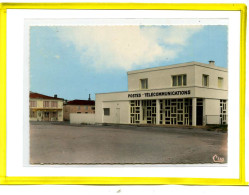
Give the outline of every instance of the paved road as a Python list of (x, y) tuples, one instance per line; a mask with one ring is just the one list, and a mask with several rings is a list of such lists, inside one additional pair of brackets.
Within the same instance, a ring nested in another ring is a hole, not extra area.
[(188, 164), (213, 163), (213, 157), (216, 153), (220, 157), (224, 158), (225, 162), (227, 161), (227, 133), (211, 132), (203, 129), (193, 128), (181, 128), (143, 127), (128, 126), (124, 125), (116, 126), (72, 126), (66, 123), (32, 122), (30, 126), (30, 162), (33, 164), (62, 164), (66, 163), (73, 164), (77, 163), (98, 164), (115, 164), (119, 163), (124, 164), (133, 163), (146, 164)]

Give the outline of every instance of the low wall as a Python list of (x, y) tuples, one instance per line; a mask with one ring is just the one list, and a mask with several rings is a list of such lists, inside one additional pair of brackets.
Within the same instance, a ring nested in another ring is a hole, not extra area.
[(220, 124), (220, 116), (218, 115), (210, 115), (206, 116), (206, 124)]
[(88, 114), (82, 113), (79, 114), (75, 113), (70, 113), (70, 123), (75, 124), (80, 124), (84, 123), (89, 124), (94, 124), (95, 122), (95, 114), (87, 113)]

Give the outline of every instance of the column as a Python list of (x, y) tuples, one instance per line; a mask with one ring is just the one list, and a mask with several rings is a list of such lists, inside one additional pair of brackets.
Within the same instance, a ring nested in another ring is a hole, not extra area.
[(156, 124), (160, 124), (160, 102), (158, 98), (156, 101)]
[(196, 98), (192, 98), (192, 126), (196, 126), (196, 107), (197, 99)]
[(139, 122), (140, 124), (144, 121), (142, 119), (143, 115), (142, 104), (142, 100), (137, 100), (139, 101), (140, 111), (139, 109), (140, 115), (139, 120), (140, 118)]
[(206, 126), (207, 121), (205, 120), (207, 120), (206, 115), (206, 99), (203, 98), (203, 126)]

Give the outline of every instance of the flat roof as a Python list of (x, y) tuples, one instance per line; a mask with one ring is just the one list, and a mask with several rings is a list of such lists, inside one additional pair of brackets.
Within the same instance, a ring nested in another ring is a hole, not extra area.
[(193, 61), (191, 62), (181, 63), (177, 64), (162, 66), (151, 68), (142, 69), (130, 71), (127, 72), (128, 75), (131, 74), (146, 72), (162, 70), (166, 69), (177, 68), (187, 66), (201, 66), (207, 68), (213, 69), (221, 71), (223, 71), (227, 72), (227, 68), (219, 67), (215, 65), (211, 64), (207, 64), (199, 62)]

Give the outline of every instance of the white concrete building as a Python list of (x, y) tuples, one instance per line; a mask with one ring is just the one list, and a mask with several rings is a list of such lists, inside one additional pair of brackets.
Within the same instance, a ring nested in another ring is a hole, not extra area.
[(128, 91), (122, 92), (96, 94), (96, 108), (95, 117), (96, 123), (109, 123), (132, 124), (158, 124), (181, 125), (190, 125), (223, 124), (227, 124), (227, 118), (228, 76), (226, 68), (217, 67), (213, 61), (209, 61), (209, 64), (197, 62), (192, 62), (153, 68), (131, 71), (128, 72)]

